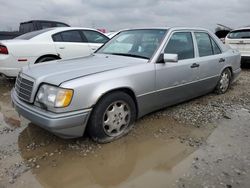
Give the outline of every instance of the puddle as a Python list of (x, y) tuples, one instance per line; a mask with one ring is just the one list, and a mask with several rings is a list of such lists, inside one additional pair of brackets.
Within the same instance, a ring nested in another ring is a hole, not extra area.
[(14, 85), (14, 81), (9, 81), (5, 79), (1, 79), (0, 77), (0, 129), (1, 127), (1, 126), (5, 126), (15, 128), (20, 127), (21, 121), (20, 123), (20, 119), (14, 109), (12, 108), (11, 103), (10, 92)]
[[(26, 161), (31, 161), (35, 159), (35, 164), (32, 171), (36, 178), (43, 187), (159, 187), (171, 185), (175, 180), (175, 166), (197, 149), (190, 146), (188, 142), (181, 143), (181, 138), (189, 135), (189, 138), (205, 138), (210, 134), (211, 130), (207, 129), (196, 129), (178, 124), (174, 121), (167, 118), (163, 118), (155, 120), (150, 120), (150, 118), (145, 118), (136, 124), (136, 128), (131, 134), (115, 142), (103, 145), (99, 145), (92, 142), (85, 138), (73, 140), (63, 140), (53, 136), (47, 132), (31, 124), (21, 132), (18, 140), (18, 144), (22, 158)], [(34, 142), (33, 146), (28, 145)], [(153, 182), (157, 181), (157, 185)]]

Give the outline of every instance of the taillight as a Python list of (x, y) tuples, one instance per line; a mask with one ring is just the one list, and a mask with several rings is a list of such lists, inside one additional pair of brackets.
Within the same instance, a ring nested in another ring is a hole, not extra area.
[(6, 46), (0, 45), (0, 54), (8, 54), (8, 50)]

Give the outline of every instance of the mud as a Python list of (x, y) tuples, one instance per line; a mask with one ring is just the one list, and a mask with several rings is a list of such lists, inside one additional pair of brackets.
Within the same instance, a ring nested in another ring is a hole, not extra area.
[(225, 95), (210, 94), (191, 101), (156, 112), (146, 116), (137, 122), (135, 127), (129, 135), (115, 142), (103, 145), (94, 143), (86, 137), (70, 140), (63, 140), (36, 126), (18, 115), (11, 106), (10, 91), (15, 82), (0, 78), (0, 187), (132, 187), (231, 187), (250, 187), (249, 177), (250, 165), (249, 131), (250, 109), (250, 69), (244, 69), (239, 79)]

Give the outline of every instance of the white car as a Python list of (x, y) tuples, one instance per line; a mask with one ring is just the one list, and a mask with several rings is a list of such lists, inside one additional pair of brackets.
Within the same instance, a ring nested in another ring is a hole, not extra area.
[(63, 27), (59, 28), (50, 28), (33, 32), (27, 33), (16, 38), (11, 40), (0, 41), (0, 74), (9, 77), (16, 77), (22, 67), (30, 64), (34, 64), (59, 59), (65, 59), (81, 57), (87, 56), (91, 54), (95, 51), (101, 46), (109, 40), (109, 38), (97, 30), (86, 28)]
[(248, 62), (246, 63), (250, 63), (250, 27), (244, 27), (246, 28), (242, 28), (235, 30), (231, 31), (227, 36), (225, 40), (225, 43), (231, 47), (231, 48), (239, 50), (241, 54), (242, 60), (243, 63)]

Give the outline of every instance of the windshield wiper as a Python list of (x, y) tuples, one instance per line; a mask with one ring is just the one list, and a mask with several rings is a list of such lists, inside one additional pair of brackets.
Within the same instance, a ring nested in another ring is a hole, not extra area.
[(134, 54), (130, 54), (118, 53), (109, 53), (112, 55), (118, 55), (132, 57), (141, 58), (146, 59), (150, 59), (147, 57), (143, 56)]

